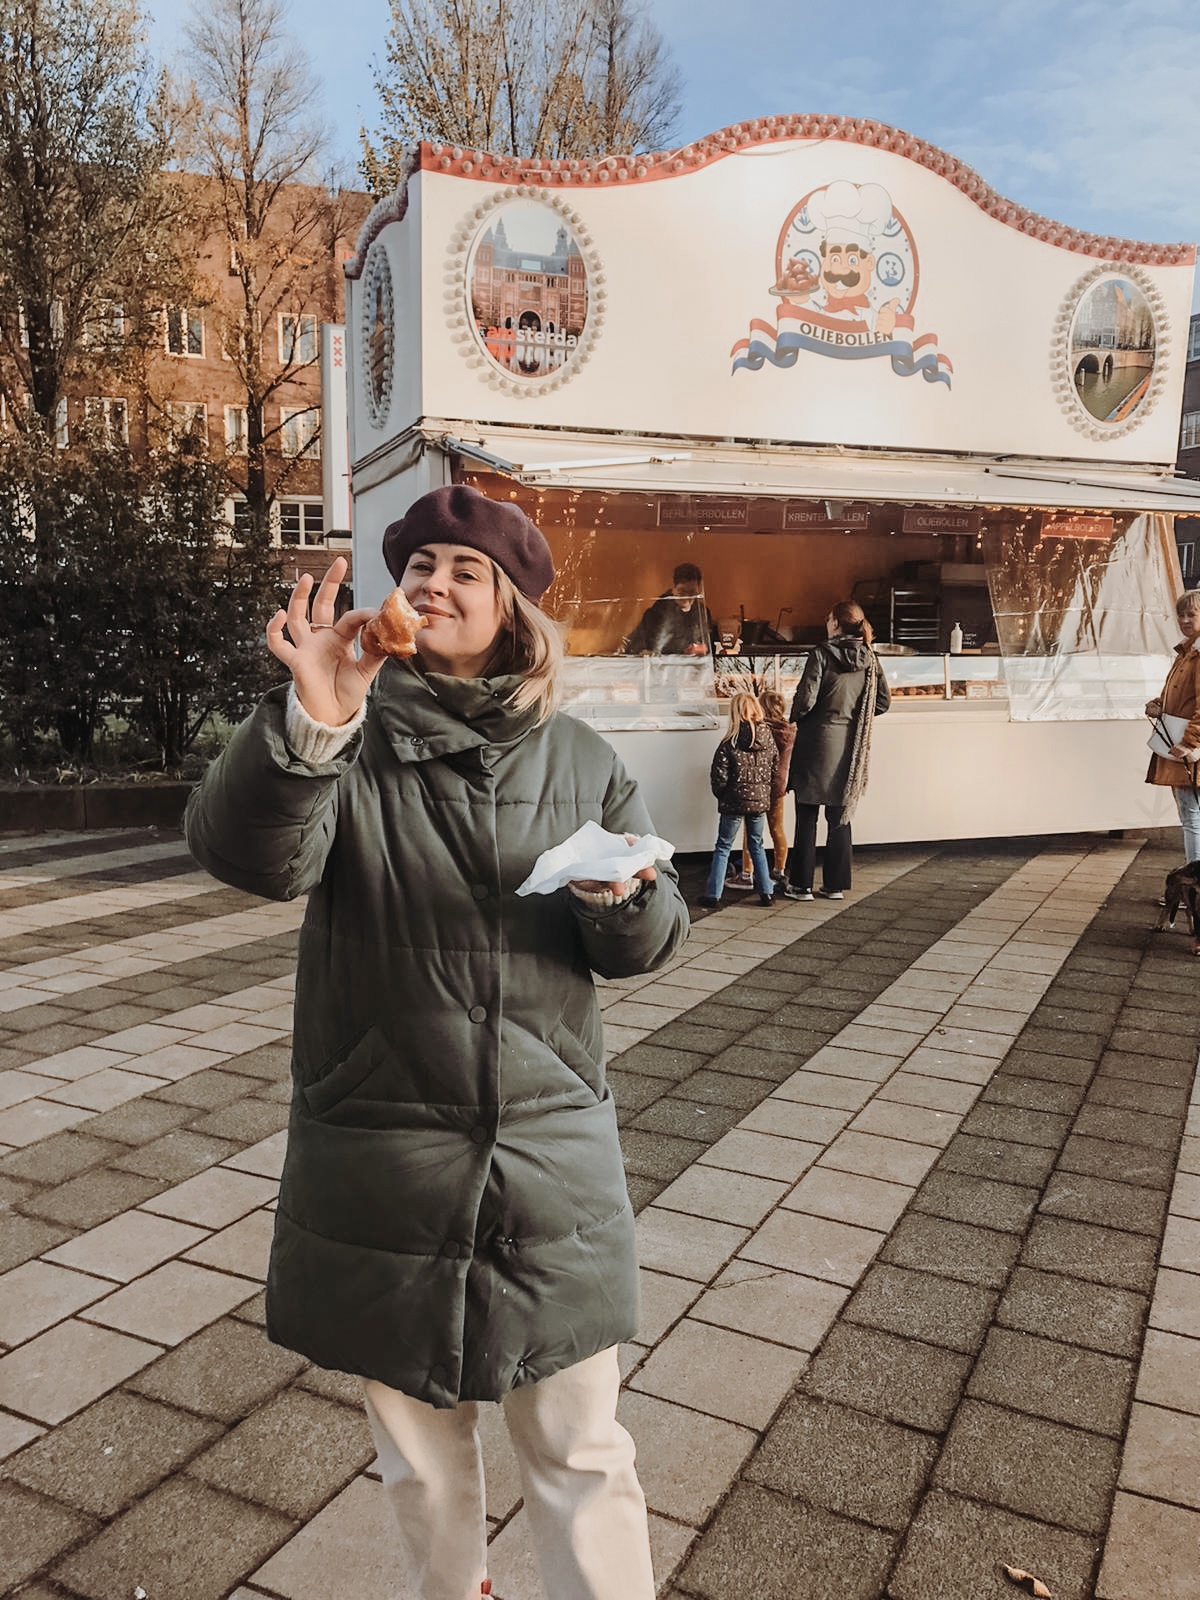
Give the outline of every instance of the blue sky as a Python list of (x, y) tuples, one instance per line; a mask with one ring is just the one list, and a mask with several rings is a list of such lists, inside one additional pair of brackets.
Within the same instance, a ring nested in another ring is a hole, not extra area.
[[(685, 85), (677, 135), (682, 143), (737, 121), (775, 113), (822, 112), (873, 118), (930, 140), (972, 166), (991, 186), (1016, 202), (1077, 228), (1155, 241), (1200, 240), (1200, 5), (1197, 0), (907, 0), (850, 0), (800, 7), (790, 0), (648, 0), (647, 10), (669, 41)], [(387, 0), (289, 0), (285, 14), (321, 85), (320, 113), (331, 131), (333, 151), (354, 166), (358, 126), (375, 122), (376, 104), (371, 68), (387, 33)], [(154, 48), (167, 57), (191, 7), (183, 0), (149, 0)]]

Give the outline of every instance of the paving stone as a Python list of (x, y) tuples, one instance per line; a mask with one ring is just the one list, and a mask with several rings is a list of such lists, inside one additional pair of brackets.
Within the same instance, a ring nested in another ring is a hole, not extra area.
[(364, 1399), (363, 1379), (356, 1375), (323, 1368), (314, 1365), (306, 1368), (295, 1381), (295, 1386), (363, 1413)]
[[(291, 1048), (289, 1043), (274, 1043), (261, 1045), (238, 1055), (228, 1063), (230, 1070), (262, 1080), (281, 1081), (290, 1079)], [(283, 995), (281, 1003), (290, 1004), (290, 996)]]
[(1001, 1327), (991, 1330), (969, 1381), (968, 1392), (973, 1398), (1120, 1438), (1124, 1426), (1134, 1375), (1133, 1362)]
[(1195, 1600), (1200, 1542), (1200, 1513), (1123, 1492), (1116, 1496), (1103, 1562), (1095, 1593), (1098, 1600), (1177, 1600)]
[(923, 1183), (913, 1199), (913, 1210), (956, 1221), (1012, 1232), (1023, 1232), (1033, 1214), (1038, 1198), (1038, 1190), (1006, 1182), (993, 1182), (976, 1177), (935, 1170)]
[(1157, 1253), (1156, 1242), (1146, 1237), (1061, 1218), (1040, 1216), (1035, 1220), (1021, 1252), (1021, 1264), (1118, 1288), (1147, 1293), (1153, 1288)]
[(1137, 1378), (1136, 1395), (1140, 1401), (1195, 1415), (1200, 1413), (1200, 1339), (1190, 1338), (1152, 1328), (1147, 1331)]
[(1158, 1274), (1150, 1318), (1152, 1326), (1165, 1330), (1200, 1338), (1200, 1274), (1191, 1271), (1183, 1272), (1163, 1267)]
[[(672, 1094), (660, 1098), (651, 1106), (636, 1117), (632, 1125), (636, 1130), (671, 1135), (694, 1141), (713, 1142), (737, 1123), (742, 1114), (737, 1108), (698, 1102)], [(687, 1091), (687, 1084), (679, 1086), (683, 1092)]]
[(1069, 1218), (1102, 1226), (1159, 1237), (1165, 1222), (1168, 1198), (1166, 1193), (1131, 1182), (1125, 1183), (1077, 1173), (1066, 1173), (1053, 1176), (1042, 1198), (1040, 1209), (1044, 1214)]
[(223, 1160), (237, 1149), (236, 1141), (212, 1137), (191, 1128), (176, 1128), (165, 1135), (119, 1157), (117, 1164), (125, 1170), (168, 1182), (178, 1183)]
[(694, 1162), (708, 1148), (705, 1143), (625, 1126), (620, 1135), (622, 1152), (626, 1169), (629, 1173), (656, 1178), (664, 1182), (670, 1181)]
[(1144, 1144), (1154, 1149), (1172, 1151), (1178, 1139), (1178, 1123), (1176, 1119), (1110, 1107), (1089, 1104), (1083, 1106), (1076, 1121), (1074, 1132), (1081, 1134), (1135, 1144)]
[(762, 1428), (767, 1424), (805, 1366), (803, 1353), (729, 1329), (685, 1318), (669, 1332), (630, 1381), (629, 1388), (752, 1428)]
[(916, 1187), (938, 1158), (938, 1151), (932, 1146), (846, 1130), (838, 1136), (821, 1157), (820, 1166), (864, 1175)]
[(124, 1148), (117, 1141), (94, 1137), (95, 1119), (88, 1124), (88, 1132), (70, 1129), (14, 1152), (0, 1160), (0, 1174), (47, 1185), (59, 1184), (109, 1159)]
[(844, 1287), (805, 1276), (734, 1259), (691, 1308), (691, 1317), (807, 1351), (814, 1349), (824, 1337), (843, 1306), (848, 1292)]
[(646, 1394), (625, 1390), (620, 1400), (617, 1417), (637, 1441), (637, 1472), (650, 1510), (679, 1520), (694, 1528), (704, 1525), (757, 1441), (753, 1431)]
[(264, 1332), (258, 1326), (229, 1317), (209, 1326), (130, 1380), (126, 1386), (148, 1397), (231, 1423), (276, 1393), (307, 1367), (303, 1357), (269, 1343)]
[(893, 1421), (936, 1432), (948, 1426), (971, 1366), (965, 1355), (869, 1328), (842, 1322), (835, 1325), (801, 1381), (805, 1393), (850, 1406)]
[(881, 1593), (897, 1542), (896, 1537), (816, 1508), (799, 1505), (757, 1485), (738, 1485), (718, 1513), (716, 1519), (694, 1549), (677, 1580), (686, 1593), (707, 1600), (726, 1600), (754, 1595), (756, 1600), (796, 1600), (796, 1595), (838, 1596), (838, 1600), (874, 1600)]
[(220, 1070), (215, 1067), (200, 1071), (155, 1091), (156, 1100), (192, 1108), (191, 1112), (177, 1120), (192, 1121), (197, 1111), (211, 1110), (242, 1098), (258, 1087), (258, 1080), (250, 1076)]
[(1095, 1067), (1093, 1063), (1072, 1057), (1062, 1057), (1016, 1046), (1005, 1057), (1005, 1069), (1009, 1072), (1026, 1078), (1086, 1086), (1094, 1075)]
[(72, 1319), (58, 1324), (0, 1358), (0, 1406), (44, 1423), (57, 1424), (148, 1364), (160, 1351), (157, 1345)]
[(1052, 1149), (1060, 1148), (1071, 1124), (1068, 1116), (979, 1102), (967, 1116), (962, 1125), (962, 1131), (985, 1139), (1002, 1138)]
[(1073, 1134), (1066, 1142), (1058, 1162), (1059, 1171), (1082, 1173), (1121, 1182), (1138, 1184), (1154, 1188), (1169, 1189), (1174, 1171), (1174, 1151)]
[(269, 1401), (191, 1463), (188, 1473), (228, 1492), (274, 1508), (300, 1520), (308, 1518), (375, 1458), (375, 1453), (365, 1415), (294, 1388)]
[(984, 1139), (959, 1132), (937, 1162), (936, 1171), (954, 1172), (1039, 1188), (1044, 1184), (1055, 1164), (1055, 1152), (1050, 1149), (998, 1139)]
[(294, 1523), (278, 1513), (248, 1505), (181, 1475), (166, 1482), (101, 1532), (99, 1536), (58, 1563), (53, 1574), (89, 1600), (127, 1600), (139, 1586), (156, 1600), (221, 1600), (294, 1530)]
[(54, 1559), (65, 1549), (94, 1530), (97, 1525), (93, 1519), (29, 1492), (16, 1484), (0, 1481), (0, 1593), (28, 1596), (29, 1591), (18, 1588), (22, 1581)]
[(1140, 1351), (1149, 1301), (1146, 1295), (1018, 1266), (1013, 1273), (997, 1313), (997, 1320), (1005, 1326), (1053, 1339), (1078, 1344), (1113, 1355), (1136, 1359)]
[(1083, 1101), (1085, 1088), (1081, 1085), (1020, 1076), (1010, 1071), (1000, 1070), (986, 1087), (981, 1097), (982, 1103), (1011, 1106), (1029, 1110), (1074, 1115)]
[[(1097, 1080), (1116, 1077), (1133, 1079), (1141, 1083), (1153, 1083), (1169, 1085), (1185, 1089), (1190, 1088), (1195, 1075), (1195, 1066), (1189, 1059), (1179, 1060), (1156, 1059), (1142, 1055), (1134, 1055), (1110, 1049), (1102, 1055)], [(1174, 1004), (1178, 1001), (1177, 993), (1171, 997)]]
[(622, 1053), (621, 1070), (673, 1081), (680, 1081), (708, 1064), (707, 1054), (694, 1049), (667, 1048), (656, 1041), (642, 1042)]
[(747, 1227), (757, 1226), (787, 1191), (786, 1183), (697, 1164), (684, 1172), (658, 1196), (658, 1203), (663, 1207), (699, 1217), (706, 1217)]
[(26, 1212), (80, 1230), (91, 1228), (157, 1194), (164, 1187), (160, 1181), (102, 1166), (84, 1173), (53, 1188), (41, 1191), (24, 1202), (21, 1208)]
[(1187, 1114), (1189, 1084), (1176, 1086), (1140, 1081), (1133, 1078), (1111, 1076), (1101, 1072), (1093, 1081), (1088, 1094), (1089, 1103), (1131, 1109), (1165, 1116), (1181, 1118)]
[(136, 1395), (117, 1390), (29, 1446), (6, 1464), (6, 1473), (26, 1487), (107, 1520), (177, 1470), (222, 1431), (219, 1423), (147, 1401)]
[(922, 1272), (880, 1263), (870, 1268), (844, 1311), (846, 1321), (871, 1326), (890, 1333), (971, 1354), (978, 1348), (995, 1310), (998, 1297), (996, 1291)]
[(797, 1395), (772, 1425), (744, 1477), (825, 1510), (897, 1531), (903, 1530), (915, 1509), (929, 1471), (938, 1453), (938, 1443), (927, 1435), (883, 1421), (859, 1411)]
[(1091, 1580), (1098, 1544), (1097, 1540), (964, 1498), (935, 1491), (925, 1499), (911, 1527), (887, 1590), (893, 1600), (1010, 1600), (1018, 1592), (1001, 1572), (1001, 1563), (1037, 1574), (1057, 1600), (1092, 1600)]
[(1001, 1288), (1019, 1252), (1021, 1241), (1014, 1235), (910, 1212), (901, 1220), (881, 1252), (881, 1259), (892, 1265), (915, 1268), (989, 1288)]
[(795, 1071), (800, 1062), (794, 1052), (762, 1049), (739, 1043), (712, 1057), (708, 1064), (713, 1070), (767, 1081), (772, 1086), (780, 1084)]
[(6, 1215), (0, 1234), (0, 1273), (7, 1272), (26, 1261), (38, 1256), (70, 1237), (70, 1230), (35, 1217), (29, 1217), (14, 1212)]
[(1118, 1442), (1040, 1418), (1023, 1415), (968, 1399), (959, 1408), (933, 1476), (938, 1487), (1085, 1534), (1102, 1535), (1117, 1478), (1120, 1450)]
[(616, 1102), (619, 1120), (624, 1126), (648, 1105), (663, 1095), (669, 1084), (660, 1078), (654, 1078), (617, 1068), (609, 1068), (606, 1077)]
[[(758, 1104), (768, 1091), (764, 1085), (753, 1077), (728, 1072), (703, 1069), (688, 1078), (680, 1088), (690, 1100), (702, 1103), (732, 1107), (743, 1113)], [(661, 1080), (658, 1085), (658, 1093), (662, 1092)]]
[(191, 1114), (187, 1108), (166, 1103), (160, 1098), (162, 1091), (156, 1091), (153, 1097), (145, 1096), (128, 1101), (91, 1119), (87, 1125), (87, 1134), (129, 1145), (141, 1145), (159, 1137), (188, 1119)]
[(1120, 1483), (1121, 1489), (1200, 1510), (1200, 1416), (1185, 1415), (1160, 1407), (1134, 1403), (1124, 1444)]
[(885, 1233), (826, 1218), (780, 1209), (769, 1216), (739, 1251), (742, 1258), (852, 1287), (875, 1257), (885, 1237)]

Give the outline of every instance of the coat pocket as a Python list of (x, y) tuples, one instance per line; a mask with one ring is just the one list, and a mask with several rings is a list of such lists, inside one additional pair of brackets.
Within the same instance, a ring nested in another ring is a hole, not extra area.
[(314, 1115), (319, 1116), (327, 1112), (356, 1090), (385, 1059), (388, 1047), (378, 1029), (373, 1027), (353, 1046), (347, 1054), (314, 1082), (300, 1091), (309, 1110)]

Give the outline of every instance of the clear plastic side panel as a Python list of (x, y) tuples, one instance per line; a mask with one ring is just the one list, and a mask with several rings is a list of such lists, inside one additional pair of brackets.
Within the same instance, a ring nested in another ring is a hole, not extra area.
[(1174, 577), (1172, 517), (1148, 514), (1116, 520), (1112, 539), (1044, 539), (1031, 527), (994, 529), (986, 533), (983, 552), (1013, 721), (1134, 719), (1143, 716), (1144, 702), (1159, 690), (1174, 641)]

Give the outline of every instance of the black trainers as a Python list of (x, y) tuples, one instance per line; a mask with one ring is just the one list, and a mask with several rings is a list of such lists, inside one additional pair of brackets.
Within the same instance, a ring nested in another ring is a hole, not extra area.
[[(844, 895), (843, 891), (835, 890), (828, 890), (822, 887), (817, 889), (816, 894), (820, 898), (833, 901), (840, 901), (844, 899)], [(810, 899), (814, 897), (810, 894), (806, 897)]]
[(776, 894), (781, 898), (792, 901), (812, 901), (814, 897), (811, 888), (798, 888), (790, 884), (782, 883), (777, 887)]
[(718, 908), (721, 903), (720, 899), (709, 896), (700, 896), (697, 903), (701, 908), (710, 909)]
[(764, 893), (759, 895), (758, 902), (761, 907), (770, 907), (774, 905), (775, 901), (775, 897), (771, 894)]

